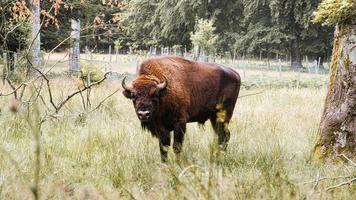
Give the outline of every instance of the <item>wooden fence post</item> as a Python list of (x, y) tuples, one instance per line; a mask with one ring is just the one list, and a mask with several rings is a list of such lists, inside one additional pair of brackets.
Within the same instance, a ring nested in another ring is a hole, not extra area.
[(110, 71), (111, 73), (112, 69), (112, 47), (113, 46), (109, 45), (109, 67), (108, 71)]
[(317, 66), (315, 67), (317, 67), (316, 70), (316, 74), (319, 74), (319, 70), (321, 61), (321, 57), (318, 58)]
[(3, 53), (3, 66), (4, 64), (3, 69), (3, 76), (2, 81), (3, 79), (3, 85), (5, 83), (5, 79), (7, 74), (8, 69), (7, 68), (7, 64), (8, 66), (7, 61), (7, 53)]
[(246, 77), (246, 69), (245, 56), (243, 52), (242, 60), (243, 62), (242, 61), (243, 67), (243, 75), (245, 79)]
[(282, 76), (282, 63), (280, 58), (279, 60), (279, 78), (283, 77)]
[(71, 19), (71, 27), (72, 31), (71, 33), (71, 37), (73, 41), (69, 56), (69, 70), (74, 71), (79, 71), (81, 70), (80, 65), (80, 20), (78, 19)]

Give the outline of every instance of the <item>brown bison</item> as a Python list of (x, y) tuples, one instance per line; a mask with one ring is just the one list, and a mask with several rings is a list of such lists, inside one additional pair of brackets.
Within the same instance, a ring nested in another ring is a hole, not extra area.
[(131, 87), (126, 85), (125, 81), (126, 77), (122, 80), (123, 93), (125, 97), (132, 99), (136, 113), (144, 129), (148, 129), (153, 135), (159, 139), (161, 157), (164, 162), (167, 157), (167, 152), (171, 140), (170, 135), (170, 131), (174, 131), (174, 137), (173, 148), (175, 153), (180, 153), (182, 149), (182, 145), (186, 128), (186, 123), (193, 122), (197, 122), (203, 125), (209, 118), (214, 129), (217, 134), (220, 147), (226, 149), (230, 136), (228, 125), (232, 116), (236, 101), (238, 97), (241, 82), (239, 74), (230, 68), (215, 64), (196, 62), (191, 61), (178, 57), (159, 57), (161, 58), (148, 59), (141, 64), (137, 78), (133, 82)]

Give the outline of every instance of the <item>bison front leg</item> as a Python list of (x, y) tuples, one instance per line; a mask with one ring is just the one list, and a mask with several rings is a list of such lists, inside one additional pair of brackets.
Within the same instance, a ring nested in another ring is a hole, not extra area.
[(167, 130), (167, 132), (161, 133), (159, 136), (159, 145), (160, 149), (161, 159), (162, 162), (166, 162), (167, 160), (168, 153), (170, 145), (170, 141), (171, 139), (170, 134)]
[(184, 123), (185, 124), (180, 124), (175, 126), (174, 129), (174, 136), (173, 149), (177, 156), (181, 153), (184, 139), (184, 137), (186, 130), (186, 124)]

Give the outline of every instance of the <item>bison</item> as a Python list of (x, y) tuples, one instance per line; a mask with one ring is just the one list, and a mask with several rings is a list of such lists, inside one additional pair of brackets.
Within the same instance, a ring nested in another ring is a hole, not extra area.
[(160, 152), (162, 161), (165, 161), (167, 157), (167, 152), (171, 142), (171, 137), (170, 132), (174, 131), (173, 149), (176, 154), (181, 153), (187, 123), (192, 122), (196, 122), (203, 124), (209, 119), (218, 137), (218, 142), (220, 147), (225, 150), (230, 137), (230, 132), (228, 127), (240, 89), (241, 81), (239, 74), (232, 69), (216, 64), (196, 62), (177, 57), (160, 57), (158, 58), (148, 59), (141, 64), (137, 78), (132, 82), (132, 86), (127, 86), (125, 82), (126, 76), (122, 81), (123, 92), (124, 96), (132, 100), (137, 115), (141, 123), (142, 129), (148, 129), (153, 135), (159, 139)]

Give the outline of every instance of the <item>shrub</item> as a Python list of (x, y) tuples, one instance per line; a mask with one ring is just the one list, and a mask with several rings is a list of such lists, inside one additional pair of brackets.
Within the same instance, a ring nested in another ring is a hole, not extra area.
[(98, 67), (95, 66), (91, 63), (84, 61), (86, 62), (81, 61), (80, 64), (82, 68), (80, 76), (81, 79), (88, 80), (88, 76), (90, 73), (90, 81), (92, 82), (96, 82), (100, 80), (104, 77), (104, 73), (103, 70)]

